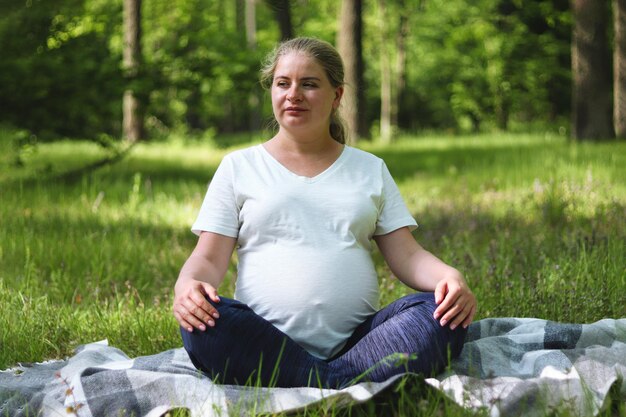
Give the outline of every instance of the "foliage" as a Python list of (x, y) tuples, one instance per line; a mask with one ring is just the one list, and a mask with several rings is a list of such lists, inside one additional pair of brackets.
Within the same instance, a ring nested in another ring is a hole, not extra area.
[(554, 125), (567, 116), (569, 111), (569, 47), (570, 15), (567, 4), (557, 0), (525, 1), (482, 0), (470, 3), (459, 0), (446, 1), (432, 0), (425, 3), (423, 10), (412, 15), (411, 35), (413, 48), (409, 49), (407, 89), (419, 93), (405, 96), (401, 106), (400, 123), (406, 128), (418, 128), (423, 126), (447, 129), (478, 131), (485, 127), (506, 130), (513, 124), (542, 122)]
[(31, 131), (46, 139), (54, 138), (60, 135), (94, 137), (102, 133), (114, 133), (119, 130), (121, 109), (122, 82), (120, 68), (120, 55), (112, 54), (108, 47), (109, 38), (114, 35), (111, 22), (120, 11), (104, 2), (102, 7), (88, 5), (82, 0), (30, 0), (21, 3), (3, 2), (0, 11), (0, 45), (4, 57), (0, 62), (0, 96), (3, 103), (2, 120)]
[[(570, 72), (569, 51), (571, 16), (567, 0), (480, 0), (469, 3), (463, 0), (387, 1), (388, 33), (395, 33), (401, 12), (409, 18), (406, 82), (400, 101), (399, 124), (403, 130), (449, 129), (453, 131), (527, 128), (531, 124), (564, 126), (570, 110)], [(128, 86), (121, 68), (122, 44), (122, 0), (27, 0), (20, 2), (3, 2), (0, 6), (0, 45), (4, 54), (0, 66), (0, 99), (4, 105), (0, 121), (36, 134), (39, 140), (65, 137), (97, 139), (100, 135), (121, 136), (121, 94)], [(205, 131), (222, 133), (248, 131), (257, 127), (253, 120), (259, 112), (264, 120), (272, 116), (267, 97), (257, 103), (259, 62), (281, 36), (272, 12), (264, 2), (256, 2), (257, 46), (248, 48), (236, 3), (213, 0), (156, 0), (142, 3), (144, 67), (132, 88), (148, 99), (147, 125), (151, 138), (165, 137), (173, 133), (201, 135)], [(372, 0), (364, 4), (364, 37), (366, 77), (367, 119), (375, 126), (379, 117), (380, 45), (378, 3)], [(338, 1), (308, 0), (291, 3), (295, 34), (320, 37), (334, 43), (337, 31)], [(388, 45), (395, 60), (394, 45)]]

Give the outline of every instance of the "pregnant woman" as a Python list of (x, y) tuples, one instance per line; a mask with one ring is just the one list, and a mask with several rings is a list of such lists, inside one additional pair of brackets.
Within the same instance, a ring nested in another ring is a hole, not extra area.
[[(183, 266), (175, 286), (174, 314), (180, 326), (184, 346), (196, 368), (221, 383), (288, 387), (305, 386), (339, 388), (361, 380), (380, 381), (407, 370), (428, 375), (442, 371), (450, 358), (460, 354), (466, 330), (476, 312), (476, 300), (460, 272), (421, 247), (410, 233), (417, 226), (384, 162), (378, 157), (344, 144), (346, 131), (337, 114), (344, 90), (342, 58), (330, 44), (313, 38), (296, 38), (280, 44), (270, 55), (262, 71), (262, 84), (270, 91), (273, 110), (278, 127), (276, 135), (264, 143), (230, 153), (222, 161), (211, 182), (193, 230), (199, 237), (197, 245)], [(379, 309), (379, 288), (371, 252), (374, 241), (394, 274), (402, 283), (418, 291)], [(239, 262), (234, 300), (217, 295), (234, 250)]]

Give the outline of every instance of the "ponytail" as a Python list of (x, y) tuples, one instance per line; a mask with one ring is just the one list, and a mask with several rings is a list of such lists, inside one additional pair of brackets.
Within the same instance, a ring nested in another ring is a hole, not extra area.
[(341, 144), (346, 144), (346, 130), (345, 125), (343, 121), (339, 115), (337, 109), (333, 109), (330, 118), (330, 134), (333, 139)]

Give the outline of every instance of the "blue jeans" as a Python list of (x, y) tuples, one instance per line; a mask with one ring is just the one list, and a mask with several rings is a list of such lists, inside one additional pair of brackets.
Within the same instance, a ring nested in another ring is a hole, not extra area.
[(362, 380), (378, 382), (400, 373), (409, 372), (419, 373), (429, 376), (441, 372), (451, 358), (458, 356), (462, 348), (466, 332), (462, 327), (452, 330), (447, 326), (443, 327), (432, 317), (436, 306), (433, 293), (416, 293), (401, 298), (385, 307), (358, 326), (341, 351), (329, 360), (320, 359), (310, 354), (288, 336), (257, 314), (245, 304), (228, 298), (221, 298), (221, 303), (212, 303), (221, 314), (214, 327), (208, 327), (206, 331), (195, 330), (191, 333), (181, 328), (183, 343), (193, 364), (206, 375), (220, 383), (242, 385), (246, 384), (283, 387), (299, 387), (310, 386), (326, 388), (340, 388)]

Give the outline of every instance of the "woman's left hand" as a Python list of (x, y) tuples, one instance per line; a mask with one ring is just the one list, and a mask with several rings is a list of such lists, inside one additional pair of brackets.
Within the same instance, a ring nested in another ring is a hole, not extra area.
[(452, 331), (461, 324), (465, 329), (471, 323), (476, 312), (477, 305), (476, 298), (461, 275), (457, 274), (443, 279), (437, 283), (434, 293), (436, 302), (438, 305), (434, 313), (434, 318), (440, 321), (441, 326), (449, 324)]

